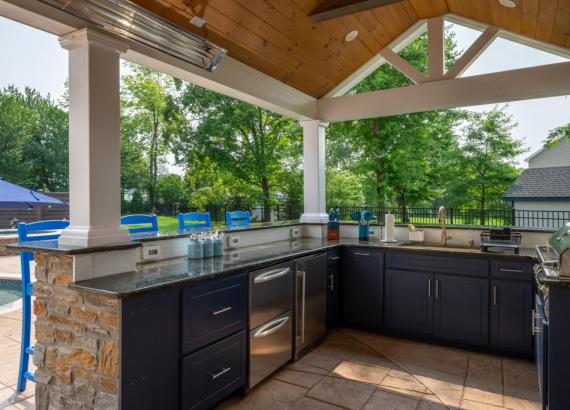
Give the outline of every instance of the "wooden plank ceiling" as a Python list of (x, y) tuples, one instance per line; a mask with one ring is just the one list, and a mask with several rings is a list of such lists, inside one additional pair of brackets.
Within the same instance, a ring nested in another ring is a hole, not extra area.
[[(227, 49), (230, 56), (314, 97), (320, 98), (365, 63), (418, 20), (452, 13), (559, 46), (570, 48), (570, 0), (516, 0), (516, 8), (505, 8), (496, 0), (407, 0), (319, 22), (313, 22), (309, 16), (321, 7), (324, 0), (131, 0), (183, 28), (207, 38), (216, 44)], [(189, 23), (192, 16), (198, 16), (206, 20), (206, 24), (200, 29)], [(349, 42), (344, 41), (346, 34), (353, 30), (358, 30), (359, 34), (355, 41)]]

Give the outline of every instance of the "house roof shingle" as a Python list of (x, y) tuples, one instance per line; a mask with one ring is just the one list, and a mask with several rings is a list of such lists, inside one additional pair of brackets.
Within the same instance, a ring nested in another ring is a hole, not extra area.
[(570, 166), (562, 167), (538, 168), (531, 168), (524, 170), (503, 196), (504, 200), (528, 199), (532, 200), (545, 199), (570, 199)]

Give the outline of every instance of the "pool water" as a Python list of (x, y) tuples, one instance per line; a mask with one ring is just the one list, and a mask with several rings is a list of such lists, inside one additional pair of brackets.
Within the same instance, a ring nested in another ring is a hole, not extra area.
[(11, 303), (21, 298), (21, 281), (17, 280), (7, 279), (0, 279), (0, 306)]

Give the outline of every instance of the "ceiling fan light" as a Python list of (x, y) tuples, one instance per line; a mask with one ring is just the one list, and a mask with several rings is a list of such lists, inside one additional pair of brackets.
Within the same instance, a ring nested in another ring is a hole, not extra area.
[(345, 37), (345, 41), (348, 42), (353, 41), (358, 35), (358, 31), (356, 30), (352, 30), (354, 31), (350, 31)]

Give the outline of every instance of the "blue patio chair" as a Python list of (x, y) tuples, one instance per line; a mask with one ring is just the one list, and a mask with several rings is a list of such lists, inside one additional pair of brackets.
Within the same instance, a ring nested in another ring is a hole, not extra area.
[(126, 215), (121, 217), (120, 221), (121, 225), (135, 225), (148, 224), (148, 226), (131, 228), (128, 228), (129, 233), (154, 232), (158, 232), (158, 222), (156, 214), (149, 215), (139, 214), (133, 214), (131, 215)]
[[(21, 251), (20, 253), (22, 280), (22, 302), (23, 306), (22, 311), (22, 332), (19, 370), (18, 374), (17, 391), (20, 392), (25, 391), (27, 379), (35, 383), (35, 377), (33, 373), (28, 370), (30, 356), (34, 354), (34, 347), (30, 343), (31, 319), (31, 299), (33, 286), (30, 279), (30, 263), (34, 258), (34, 253), (30, 251)], [(21, 242), (56, 239), (61, 235), (53, 230), (60, 230), (69, 226), (69, 221), (63, 220), (47, 220), (30, 223), (18, 223), (17, 227), (18, 231), (18, 241)], [(32, 233), (41, 231), (41, 233)]]
[(238, 226), (250, 226), (250, 211), (235, 211), (233, 212), (226, 212), (226, 224), (229, 229)]
[(178, 213), (178, 227), (180, 231), (188, 229), (193, 229), (202, 228), (211, 229), (211, 220), (209, 212), (191, 212), (186, 214), (182, 213)]

